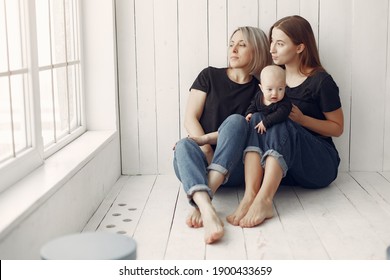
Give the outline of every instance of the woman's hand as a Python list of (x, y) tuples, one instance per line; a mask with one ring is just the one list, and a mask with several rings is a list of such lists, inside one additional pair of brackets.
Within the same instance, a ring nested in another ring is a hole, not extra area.
[(202, 146), (206, 144), (210, 144), (208, 142), (207, 136), (206, 135), (196, 136), (192, 136), (188, 135), (188, 138), (192, 140), (198, 144), (200, 146)]
[(289, 118), (293, 121), (308, 129), (317, 133), (323, 136), (330, 137), (338, 137), (343, 134), (344, 121), (342, 108), (337, 109), (331, 112), (324, 112), (325, 120), (318, 119), (304, 115), (300, 109), (294, 104), (290, 113)]
[(200, 146), (206, 145), (207, 144), (214, 145), (217, 143), (218, 135), (218, 131), (214, 132), (198, 136), (196, 136), (188, 135), (188, 138), (193, 140), (194, 141)]
[(292, 104), (292, 109), (289, 115), (289, 118), (293, 121), (297, 123), (302, 125), (303, 120), (304, 116), (304, 114), (302, 112), (296, 105)]

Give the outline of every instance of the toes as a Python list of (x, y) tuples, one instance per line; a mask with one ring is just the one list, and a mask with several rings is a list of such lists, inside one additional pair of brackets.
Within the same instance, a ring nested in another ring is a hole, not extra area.
[(227, 221), (231, 224), (235, 226), (237, 226), (238, 225), (237, 220), (235, 217), (227, 217)]
[(187, 226), (192, 227), (194, 227), (194, 225), (191, 218), (188, 218), (186, 221)]
[(229, 223), (235, 226), (238, 226), (240, 221), (237, 216), (231, 216), (229, 220), (228, 221)]
[(187, 218), (186, 223), (189, 227), (196, 228), (203, 227), (203, 221), (200, 212), (197, 210), (193, 210), (193, 211)]
[(192, 217), (188, 219), (187, 222), (186, 222), (189, 227), (196, 228), (203, 227), (203, 223), (201, 219), (194, 217), (196, 218)]
[(213, 236), (209, 238), (205, 241), (207, 244), (212, 244), (216, 242), (221, 239), (222, 236), (216, 235)]
[(224, 231), (222, 230), (215, 232), (211, 234), (210, 235), (205, 237), (205, 241), (207, 244), (211, 244), (214, 243), (222, 238), (224, 234)]
[(231, 215), (230, 215), (226, 217), (227, 222), (231, 224), (233, 223), (234, 219), (235, 218)]
[(239, 217), (241, 216), (236, 214), (232, 214), (228, 216), (227, 215), (226, 219), (229, 223), (235, 226), (238, 226), (242, 217)]

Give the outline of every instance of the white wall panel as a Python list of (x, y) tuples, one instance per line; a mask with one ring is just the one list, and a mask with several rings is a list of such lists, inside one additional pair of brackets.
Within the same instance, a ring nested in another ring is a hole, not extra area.
[(382, 170), (383, 164), (384, 131), (386, 79), (386, 63), (388, 24), (388, 0), (379, 0), (374, 3), (370, 1), (354, 1), (352, 8), (354, 14), (352, 29), (352, 45), (350, 50), (352, 54), (352, 92), (351, 115), (351, 149), (350, 168), (355, 171), (369, 171)]
[(277, 0), (277, 19), (283, 18), (283, 17), (291, 15), (299, 15), (300, 13), (300, 0)]
[(273, 24), (274, 24), (277, 19), (277, 0), (259, 0), (259, 10), (258, 14), (259, 16), (258, 23), (258, 27), (262, 29), (267, 35), (268, 37), (269, 30)]
[[(310, 22), (313, 31), (318, 45), (319, 21), (319, 0), (301, 0), (300, 3), (300, 10), (299, 14)], [(339, 9), (335, 7), (333, 7), (337, 10)]]
[(214, 0), (212, 1), (208, 1), (208, 32), (209, 50), (208, 63), (216, 67), (225, 67), (227, 64), (227, 50), (228, 42), (230, 34), (228, 34), (227, 27), (227, 22), (226, 18), (227, 10), (227, 0)]
[(179, 120), (178, 116), (179, 108), (179, 99), (178, 52), (178, 31), (177, 8), (177, 0), (165, 0), (163, 1), (154, 1), (155, 59), (156, 102), (157, 145), (157, 164), (156, 171), (159, 173), (165, 173), (170, 172), (172, 165), (172, 147), (179, 137)]
[[(114, 3), (111, 1), (101, 1), (100, 5), (96, 5), (93, 10), (88, 8), (94, 2), (90, 0), (80, 1), (82, 11), (83, 20), (82, 41), (83, 55), (82, 60), (86, 63), (83, 63), (83, 80), (85, 92), (86, 116), (87, 130), (108, 130), (117, 129), (117, 112), (116, 108), (117, 102), (116, 97), (117, 85), (115, 47), (115, 36), (112, 31), (115, 30)], [(101, 114), (101, 110), (105, 110), (106, 114)], [(91, 30), (98, 30), (98, 32), (88, 32)], [(109, 92), (112, 94), (103, 94)]]
[(228, 0), (228, 13), (227, 17), (228, 25), (228, 33), (229, 35), (240, 26), (258, 26), (258, 5), (257, 0)]
[(390, 169), (390, 149), (386, 143), (390, 143), (390, 57), (390, 39), (389, 0), (377, 0), (374, 6), (371, 1), (357, 0), (336, 1), (302, 0), (171, 0), (167, 1), (149, 0), (116, 0), (117, 8), (118, 54), (118, 68), (121, 115), (122, 154), (123, 174), (172, 173), (172, 146), (177, 139), (187, 135), (183, 125), (183, 118), (190, 86), (200, 71), (209, 65), (220, 67), (226, 66), (228, 37), (235, 28), (246, 25), (259, 26), (268, 34), (270, 26), (278, 19), (287, 15), (300, 14), (310, 22), (316, 37), (323, 65), (333, 77), (339, 87), (345, 118), (344, 134), (335, 140), (342, 159), (340, 169), (357, 171), (362, 170), (381, 171)]
[(186, 106), (189, 89), (196, 77), (202, 69), (208, 66), (208, 33), (207, 0), (200, 0), (196, 1), (188, 0), (178, 0), (179, 38), (179, 85), (180, 109), (181, 131), (181, 137), (185, 137), (187, 133), (183, 127), (184, 113)]
[(137, 80), (138, 117), (140, 165), (140, 174), (151, 174), (157, 172), (157, 147), (156, 98), (156, 85), (155, 81), (156, 77), (155, 66), (155, 49), (154, 26), (154, 0), (135, 0), (135, 4), (136, 50)]
[[(326, 70), (331, 74), (339, 87), (341, 101), (344, 114), (344, 132), (342, 136), (338, 138), (334, 138), (334, 142), (338, 148), (341, 157), (340, 170), (345, 171), (349, 169), (349, 141), (350, 133), (349, 129), (350, 125), (351, 89), (351, 69), (352, 61), (350, 48), (351, 44), (352, 12), (351, 8), (352, 0), (343, 1), (335, 0), (330, 0), (326, 1), (321, 1), (319, 31), (319, 48), (321, 61)], [(332, 23), (337, 23), (338, 28), (335, 28)], [(341, 48), (338, 46), (345, 46)]]
[(383, 170), (389, 171), (390, 169), (390, 0), (388, 3), (388, 14), (387, 39), (387, 54), (386, 75), (387, 79), (386, 81), (385, 114), (384, 138), (384, 157)]
[(122, 165), (122, 172), (125, 174), (136, 174), (140, 173), (139, 164), (140, 157), (139, 142), (139, 127), (138, 104), (137, 79), (135, 37), (135, 19), (134, 0), (116, 0), (117, 44), (118, 68), (118, 87), (119, 93), (120, 125)]

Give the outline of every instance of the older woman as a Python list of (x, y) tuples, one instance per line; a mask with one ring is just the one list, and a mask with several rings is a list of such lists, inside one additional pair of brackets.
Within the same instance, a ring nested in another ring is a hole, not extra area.
[[(199, 74), (191, 87), (185, 114), (185, 127), (190, 137), (181, 140), (175, 145), (174, 166), (177, 177), (182, 183), (191, 204), (195, 207), (187, 220), (187, 225), (191, 227), (205, 227), (205, 242), (209, 244), (219, 240), (224, 234), (223, 224), (216, 212), (211, 202), (213, 195), (221, 185), (235, 185), (244, 184), (244, 177), (242, 157), (248, 131), (248, 124), (243, 116), (257, 91), (259, 82), (256, 78), (264, 67), (272, 62), (269, 50), (269, 43), (264, 31), (254, 27), (241, 27), (234, 31), (230, 39), (228, 51), (229, 66), (225, 68), (208, 67)], [(192, 138), (212, 133), (213, 137), (209, 138), (200, 147)]]

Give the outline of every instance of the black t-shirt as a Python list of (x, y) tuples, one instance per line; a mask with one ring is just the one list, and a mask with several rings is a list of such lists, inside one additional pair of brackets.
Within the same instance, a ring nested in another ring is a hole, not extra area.
[(254, 76), (250, 82), (243, 84), (239, 84), (232, 81), (227, 75), (227, 68), (220, 68), (208, 67), (201, 71), (191, 87), (191, 89), (196, 89), (205, 92), (207, 95), (203, 112), (200, 119), (200, 123), (206, 133), (215, 132), (227, 117), (233, 114), (239, 114), (244, 115), (252, 99), (258, 90), (259, 81)]
[[(308, 77), (302, 84), (293, 88), (286, 87), (286, 94), (295, 105), (301, 110), (303, 114), (317, 119), (324, 120), (326, 119), (324, 112), (331, 112), (340, 108), (341, 106), (338, 87), (331, 76), (326, 71), (320, 71)], [(330, 137), (325, 137), (328, 142), (333, 143)], [(312, 134), (320, 136), (314, 132), (309, 130)]]

